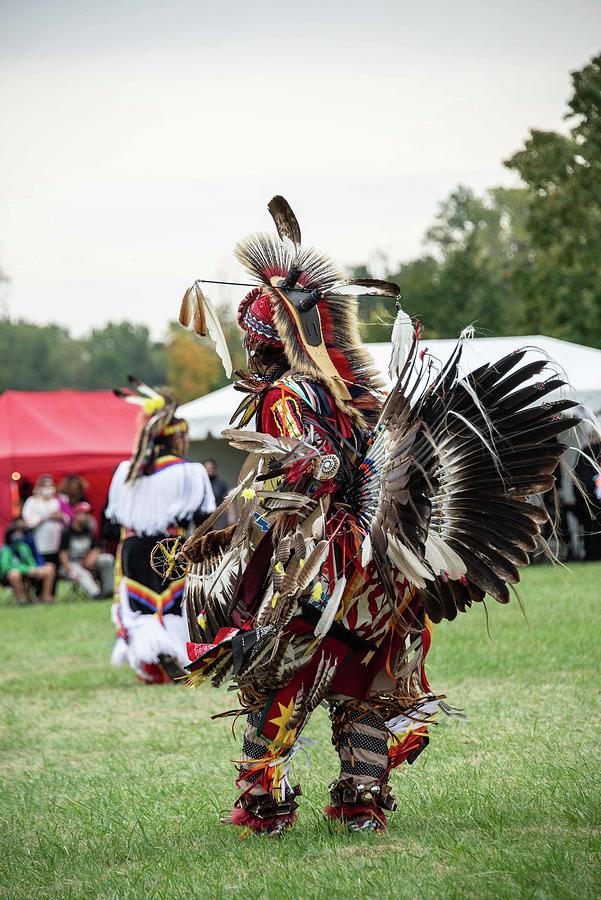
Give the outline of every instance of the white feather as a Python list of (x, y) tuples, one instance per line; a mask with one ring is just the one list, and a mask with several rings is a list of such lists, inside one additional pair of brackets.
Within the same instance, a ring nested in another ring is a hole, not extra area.
[(364, 539), (362, 545), (361, 565), (365, 569), (373, 558), (372, 544), (369, 532)]
[(197, 285), (194, 285), (196, 293), (201, 295), (197, 302), (204, 302), (204, 309), (209, 338), (214, 341), (216, 347), (216, 351), (222, 362), (227, 379), (231, 377), (233, 367), (229, 350), (221, 324), (217, 315), (211, 303), (206, 296), (203, 295)]
[(408, 715), (399, 715), (386, 721), (386, 728), (394, 734), (402, 734), (408, 731), (413, 731), (420, 727), (425, 723), (431, 723), (433, 718), (439, 707), (439, 699), (434, 699), (420, 703), (411, 709), (407, 711)]
[(439, 545), (439, 541), (434, 533), (429, 533), (425, 546), (425, 558), (435, 574), (439, 575), (446, 572), (446, 563), (443, 554), (440, 549)]
[(117, 667), (128, 664), (129, 660), (128, 653), (128, 646), (125, 640), (117, 636), (111, 656), (111, 665)]
[(389, 537), (388, 542), (388, 554), (394, 564), (405, 577), (414, 585), (421, 588), (425, 587), (425, 582), (432, 579), (432, 573), (418, 558), (409, 548), (403, 545), (394, 537)]
[(450, 547), (444, 541), (436, 532), (430, 531), (426, 542), (425, 551), (425, 558), (432, 568), (435, 574), (440, 575), (446, 573), (451, 580), (457, 580), (466, 574), (467, 569), (465, 564), (459, 555)]
[(408, 314), (399, 305), (397, 314), (392, 331), (392, 351), (389, 366), (389, 376), (392, 381), (396, 382), (408, 356), (414, 339), (414, 327)]
[(317, 638), (325, 637), (331, 626), (338, 610), (339, 604), (346, 586), (346, 579), (343, 575), (338, 581), (314, 629), (314, 633)]
[(132, 385), (139, 393), (148, 398), (157, 399), (161, 397), (161, 394), (148, 385), (138, 380), (135, 380)]

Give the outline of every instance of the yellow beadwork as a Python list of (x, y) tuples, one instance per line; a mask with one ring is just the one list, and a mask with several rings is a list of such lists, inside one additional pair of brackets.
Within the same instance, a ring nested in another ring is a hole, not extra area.
[(159, 411), (165, 406), (166, 402), (164, 397), (160, 396), (158, 397), (145, 399), (143, 405), (144, 412), (147, 416), (151, 416), (154, 413)]

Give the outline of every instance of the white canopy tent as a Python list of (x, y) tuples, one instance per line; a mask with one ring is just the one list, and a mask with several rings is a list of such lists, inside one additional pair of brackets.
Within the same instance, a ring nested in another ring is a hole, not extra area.
[[(483, 338), (475, 338), (466, 342), (464, 347), (461, 368), (466, 373), (488, 362), (493, 362), (518, 349), (528, 347), (530, 359), (542, 355), (554, 361), (570, 385), (572, 396), (596, 414), (601, 413), (601, 350), (540, 335), (527, 336)], [(211, 437), (218, 438), (224, 428), (228, 427), (230, 417), (242, 399), (242, 395), (234, 389), (232, 384), (181, 406), (177, 412), (189, 422), (191, 441), (201, 442)], [(447, 361), (457, 342), (452, 339), (435, 339), (422, 342), (422, 347), (443, 364)], [(387, 372), (391, 349), (390, 343), (366, 344), (377, 366), (383, 373)]]

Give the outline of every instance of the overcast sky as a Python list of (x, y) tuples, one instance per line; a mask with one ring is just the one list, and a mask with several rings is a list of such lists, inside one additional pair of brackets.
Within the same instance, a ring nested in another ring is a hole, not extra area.
[(530, 128), (561, 128), (570, 88), (569, 74), (601, 49), (601, 0), (410, 0), (304, 0), (298, 3), (228, 0), (139, 0), (0, 0), (0, 264), (13, 280), (4, 297), (12, 316), (70, 324), (76, 333), (111, 320), (145, 321), (157, 336), (177, 313), (181, 293), (195, 277), (239, 277), (231, 252), (235, 241), (249, 231), (271, 227), (265, 204), (274, 193), (284, 193), (297, 213), (305, 239), (347, 264), (365, 261), (381, 249), (395, 261), (414, 255), (440, 201), (460, 182), (477, 189), (514, 181), (501, 162), (522, 144)]

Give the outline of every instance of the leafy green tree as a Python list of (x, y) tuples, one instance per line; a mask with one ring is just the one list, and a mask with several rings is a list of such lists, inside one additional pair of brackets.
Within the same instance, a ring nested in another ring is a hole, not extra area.
[[(78, 389), (106, 389), (125, 384), (128, 374), (132, 373), (152, 385), (170, 385), (183, 402), (223, 386), (227, 382), (222, 366), (210, 342), (200, 341), (173, 322), (165, 342), (153, 341), (147, 326), (127, 322), (111, 323), (80, 338), (74, 338), (67, 328), (56, 325), (41, 325), (0, 316), (0, 392), (7, 389), (31, 390)], [(228, 307), (218, 310), (235, 368), (244, 365), (245, 355), (243, 350), (240, 331)]]
[(54, 324), (41, 325), (5, 317), (0, 320), (0, 391), (8, 388), (24, 390), (49, 390), (66, 388), (87, 389), (106, 389), (125, 383), (127, 375), (131, 372), (153, 384), (164, 384), (166, 379), (166, 362), (163, 344), (151, 340), (149, 332), (145, 326), (128, 323), (110, 324), (101, 329), (95, 329), (81, 339), (74, 339), (66, 328)]
[[(481, 198), (468, 188), (459, 185), (440, 206), (436, 219), (426, 235), (427, 252), (416, 259), (402, 264), (387, 276), (400, 285), (403, 306), (410, 315), (421, 318), (430, 337), (455, 337), (466, 325), (474, 323), (482, 333), (499, 334), (513, 334), (522, 327), (523, 317), (521, 299), (514, 283), (515, 273), (528, 262), (530, 252), (525, 228), (526, 208), (526, 191), (515, 189), (493, 188)], [(379, 303), (371, 307), (366, 300), (361, 308), (362, 318), (369, 323), (363, 327), (363, 338), (373, 340), (389, 340), (390, 324), (382, 328), (384, 305)], [(394, 316), (394, 306), (390, 303), (385, 309), (389, 324)]]
[(442, 204), (437, 220), (427, 234), (427, 238), (441, 264), (437, 278), (440, 302), (432, 312), (437, 330), (453, 337), (467, 324), (473, 323), (481, 331), (491, 334), (510, 334), (520, 330), (521, 302), (514, 285), (514, 273), (527, 260), (528, 248), (523, 222), (525, 215), (523, 191), (498, 188), (489, 190), (482, 199), (466, 188), (460, 187)]
[(166, 383), (166, 358), (163, 344), (152, 340), (148, 328), (143, 325), (126, 322), (108, 324), (100, 329), (94, 329), (80, 343), (80, 365), (78, 375), (78, 387), (85, 389), (97, 389), (117, 386), (125, 383), (128, 374), (132, 373), (149, 384), (161, 385)]
[(573, 92), (566, 117), (575, 123), (567, 135), (549, 131), (532, 130), (522, 149), (505, 163), (509, 168), (519, 173), (526, 186), (527, 206), (527, 228), (531, 243), (530, 265), (517, 274), (515, 282), (523, 297), (525, 320), (530, 331), (541, 331), (565, 339), (601, 347), (601, 55), (597, 55), (581, 70), (572, 73)]
[(49, 390), (69, 386), (74, 376), (74, 365), (76, 361), (73, 350), (73, 341), (67, 329), (57, 325), (42, 326), (21, 320), (13, 321), (5, 317), (0, 320), (0, 391), (8, 388), (24, 390)]

